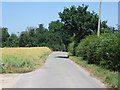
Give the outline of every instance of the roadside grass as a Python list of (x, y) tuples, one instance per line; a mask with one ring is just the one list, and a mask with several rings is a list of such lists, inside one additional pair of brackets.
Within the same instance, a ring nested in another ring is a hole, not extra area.
[(107, 85), (108, 88), (112, 87), (113, 88), (118, 88), (120, 83), (119, 82), (120, 78), (119, 80), (120, 77), (120, 74), (118, 72), (114, 72), (103, 68), (99, 66), (92, 64), (88, 64), (87, 61), (84, 60), (80, 57), (73, 56), (69, 56), (70, 59), (74, 61), (74, 62), (78, 64), (84, 68), (88, 71), (90, 72), (90, 74), (94, 76), (100, 80)]
[(52, 52), (49, 48), (45, 47), (30, 47), (30, 48), (23, 47), (21, 48), (0, 48), (0, 51), (2, 55), (2, 58), (0, 58), (0, 65), (1, 63), (0, 68), (1, 68), (0, 73), (21, 73), (28, 72), (34, 70), (39, 67), (43, 65), (45, 63), (46, 59), (51, 52)]

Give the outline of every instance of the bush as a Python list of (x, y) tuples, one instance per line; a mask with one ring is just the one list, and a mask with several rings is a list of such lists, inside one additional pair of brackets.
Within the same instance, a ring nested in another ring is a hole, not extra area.
[(74, 47), (75, 43), (74, 41), (70, 43), (68, 47), (68, 51), (73, 55), (74, 55), (75, 49)]
[[(89, 45), (89, 44), (93, 39), (94, 41), (95, 36), (91, 36), (93, 35), (89, 36), (90, 37), (82, 40), (81, 41), (76, 48), (75, 52), (76, 50), (76, 55), (82, 57), (84, 58), (82, 59), (89, 59), (89, 57), (87, 55), (89, 47), (88, 49)], [(90, 51), (90, 50), (89, 49), (89, 51)]]
[(75, 51), (76, 51), (76, 55), (79, 56), (83, 57), (86, 60), (88, 60), (88, 63), (92, 63), (103, 66), (108, 69), (116, 70), (114, 71), (120, 70), (120, 61), (117, 59), (119, 59), (120, 47), (120, 34), (106, 33), (107, 34), (102, 34), (100, 37), (94, 36), (93, 35), (89, 36), (82, 40), (81, 41)]

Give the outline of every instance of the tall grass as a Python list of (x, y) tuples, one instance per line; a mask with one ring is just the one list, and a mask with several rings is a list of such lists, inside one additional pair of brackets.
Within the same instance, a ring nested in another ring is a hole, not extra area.
[(1, 54), (2, 54), (2, 58), (0, 58), (1, 68), (0, 74), (1, 73), (8, 73), (21, 72), (25, 72), (33, 70), (39, 66), (41, 66), (45, 61), (45, 60), (47, 57), (51, 52), (51, 50), (49, 48), (45, 47), (34, 47), (28, 48), (24, 47), (26, 48), (0, 48)]

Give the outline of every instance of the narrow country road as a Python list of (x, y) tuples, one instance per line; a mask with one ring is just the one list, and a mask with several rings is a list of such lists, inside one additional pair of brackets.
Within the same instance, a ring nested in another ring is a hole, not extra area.
[(104, 84), (103, 84), (98, 80), (89, 75), (89, 73), (79, 66), (69, 59), (67, 57), (67, 53), (63, 52), (52, 52), (54, 53), (50, 54), (44, 66), (43, 66), (39, 69), (38, 69), (35, 71), (28, 73), (24, 74), (21, 78), (16, 84), (13, 88), (105, 88)]

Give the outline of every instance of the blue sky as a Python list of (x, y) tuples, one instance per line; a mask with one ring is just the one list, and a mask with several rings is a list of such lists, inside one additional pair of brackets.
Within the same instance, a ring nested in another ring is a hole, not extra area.
[[(63, 11), (64, 7), (71, 7), (69, 6), (74, 5), (76, 6), (84, 4), (89, 5), (88, 11), (95, 11), (97, 14), (99, 10), (99, 2), (2, 2), (2, 27), (6, 27), (8, 28), (10, 33), (15, 33), (23, 31), (29, 26), (37, 27), (37, 25), (42, 23), (47, 28), (49, 23), (52, 21), (59, 19), (58, 12), (59, 12)], [(102, 5), (102, 20), (106, 20), (108, 21), (108, 25), (111, 26), (116, 27), (116, 26), (118, 23), (118, 3), (116, 2), (103, 2)]]

